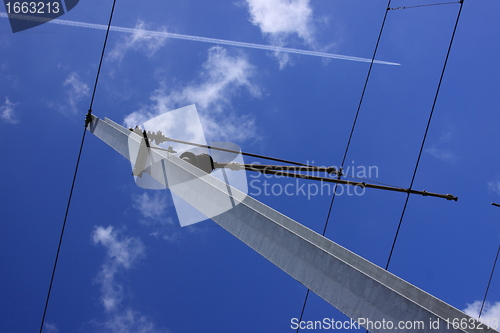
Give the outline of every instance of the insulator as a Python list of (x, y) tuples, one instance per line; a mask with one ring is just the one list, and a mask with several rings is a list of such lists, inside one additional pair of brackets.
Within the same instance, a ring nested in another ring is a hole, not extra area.
[(203, 171), (207, 173), (210, 173), (215, 169), (214, 164), (212, 157), (208, 154), (205, 153), (197, 155), (191, 152), (188, 151), (183, 153), (180, 156), (181, 159), (195, 166)]
[(215, 168), (214, 166), (214, 162), (212, 158), (209, 154), (204, 153), (197, 156), (198, 167), (207, 173), (211, 173)]
[(168, 139), (161, 131), (160, 129), (156, 134), (156, 138), (155, 140), (157, 144), (160, 144), (164, 142), (168, 141)]
[(138, 126), (136, 126), (133, 130), (133, 132), (141, 136), (142, 138), (143, 134), (143, 133), (140, 127)]
[(168, 139), (160, 130), (155, 133), (156, 132), (148, 131), (147, 134), (148, 138), (153, 141), (158, 145), (169, 140)]

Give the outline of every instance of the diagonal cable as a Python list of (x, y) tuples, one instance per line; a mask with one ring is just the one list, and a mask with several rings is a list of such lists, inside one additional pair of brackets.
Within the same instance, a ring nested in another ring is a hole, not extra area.
[(84, 130), (80, 146), (77, 160), (70, 190), (67, 204), (64, 219), (61, 230), (59, 241), (55, 258), (51, 277), (48, 289), (42, 318), (39, 332), (42, 333), (46, 315), (50, 299), (51, 292), (55, 276), (59, 256), (61, 248), (71, 202), (73, 192), (77, 176), (78, 170), (86, 134), (86, 130), (89, 123), (90, 123), (93, 104), (97, 86), (105, 51), (106, 46), (115, 6), (117, 0), (114, 0), (111, 11), (107, 30), (103, 46), (93, 91), (89, 109), (86, 117)]
[[(463, 0), (461, 0), (460, 5), (453, 31), (450, 41), (445, 59), (440, 77), (429, 116), (427, 124), (422, 141), (418, 156), (410, 184), (409, 189), (412, 189), (413, 185), (418, 169), (424, 147), (434, 112), (436, 104), (445, 72), (457, 28), (461, 14), (463, 6)], [(394, 238), (389, 255), (385, 268), (387, 271), (389, 266), (403, 220), (408, 203), (410, 195), (408, 192), (407, 194), (405, 202)]]
[[(378, 48), (381, 38), (387, 17), (387, 15), (390, 9), (391, 0), (389, 0), (386, 9), (372, 57), (365, 81), (362, 91), (353, 123), (347, 143), (340, 167), (340, 171), (343, 168), (350, 146), (353, 135), (357, 122), (357, 121), (363, 101), (373, 66)], [(333, 193), (325, 223), (322, 234), (324, 236), (326, 233), (331, 214), (332, 209), (334, 201), (336, 196), (338, 184), (336, 184)], [(303, 315), (306, 307), (310, 289), (307, 289), (299, 320), (299, 324), (302, 321)], [(298, 333), (300, 329), (300, 325), (296, 331)], [(340, 176), (337, 177), (340, 179)]]
[(479, 313), (478, 319), (480, 318), (485, 304), (489, 289), (491, 282), (495, 269), (498, 258), (500, 251), (500, 246), (499, 246), (497, 251), (490, 276), (485, 293), (482, 303)]
[(403, 6), (399, 7), (389, 8), (389, 10), (394, 10), (407, 9), (424, 7), (433, 6), (443, 5), (454, 4), (460, 3), (462, 1), (454, 1), (452, 2), (437, 3), (431, 4), (426, 4), (411, 6)]

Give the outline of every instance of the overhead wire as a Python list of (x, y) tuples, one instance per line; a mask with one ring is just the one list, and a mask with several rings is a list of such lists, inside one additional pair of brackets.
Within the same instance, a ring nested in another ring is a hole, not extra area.
[[(480, 319), (482, 314), (489, 290), (492, 279), (493, 276), (500, 251), (500, 245), (499, 245), (492, 268), (488, 282), (485, 292), (485, 293), (478, 316), (478, 320)], [(490, 203), (495, 206), (500, 207), (500, 205), (495, 203)]]
[(454, 1), (452, 2), (437, 3), (431, 4), (426, 4), (411, 6), (403, 6), (391, 8), (388, 9), (390, 10), (394, 10), (407, 9), (423, 7), (434, 6), (441, 5), (456, 4), (462, 2), (460, 1)]
[[(351, 129), (342, 160), (340, 167), (340, 171), (343, 168), (350, 146), (354, 131), (356, 127), (357, 121), (364, 98), (367, 87), (372, 70), (376, 55), (384, 28), (389, 10), (390, 10), (390, 5), (392, 0), (389, 0), (386, 8), (373, 53), (367, 74), (360, 98)], [(322, 234), (324, 236), (326, 233), (331, 214), (332, 209), (334, 201), (336, 196), (337, 190), (338, 185), (336, 184), (334, 188), (327, 215), (325, 223)], [(301, 322), (306, 308), (310, 289), (308, 288), (305, 296), (301, 312), (299, 319), (299, 323)], [(296, 333), (298, 333), (300, 329), (300, 324), (297, 328)]]
[(492, 269), (487, 286), (483, 300), (481, 306), (478, 317), (478, 319), (480, 318), (484, 307), (489, 289), (494, 272), (499, 254), (500, 252), (500, 246), (499, 246), (497, 251), (495, 259), (493, 265)]
[(42, 333), (49, 303), (58, 261), (66, 226), (73, 193), (76, 181), (78, 170), (86, 135), (88, 125), (90, 121), (94, 99), (99, 78), (101, 68), (104, 56), (110, 28), (115, 7), (116, 0), (113, 0), (113, 3), (109, 19), (107, 32), (104, 41), (99, 63), (89, 108), (85, 121), (85, 125), (80, 146), (77, 160), (66, 207), (63, 223), (61, 229), (60, 235), (53, 267), (50, 281), (47, 293), (44, 309), (39, 332)]
[[(426, 140), (432, 119), (442, 83), (455, 35), (461, 14), (463, 6), (463, 0), (459, 0), (460, 6), (457, 16), (452, 34), (441, 73), (434, 97), (433, 103), (431, 109), (425, 131), (423, 137), (418, 156), (415, 165), (409, 188), (412, 189), (419, 165)], [(405, 201), (398, 225), (393, 241), (385, 269), (388, 270), (400, 230), (408, 203), (411, 192), (410, 194), (408, 191)]]

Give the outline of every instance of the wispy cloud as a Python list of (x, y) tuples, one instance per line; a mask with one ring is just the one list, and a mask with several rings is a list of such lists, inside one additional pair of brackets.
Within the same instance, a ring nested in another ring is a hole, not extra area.
[(169, 241), (174, 242), (178, 240), (178, 225), (171, 216), (168, 215), (168, 208), (171, 207), (174, 212), (174, 207), (170, 205), (167, 191), (161, 190), (163, 191), (154, 191), (153, 194), (146, 192), (141, 195), (132, 195), (133, 203), (133, 207), (137, 209), (143, 217), (139, 222), (150, 230), (150, 236), (163, 239)]
[(59, 331), (55, 323), (44, 322), (43, 327), (43, 331), (47, 333), (59, 333)]
[(140, 239), (136, 238), (123, 236), (120, 232), (116, 231), (111, 225), (106, 228), (100, 226), (96, 226), (92, 234), (92, 240), (95, 245), (102, 245), (106, 250), (106, 257), (96, 280), (101, 286), (101, 295), (100, 299), (104, 307), (107, 318), (106, 322), (101, 323), (93, 321), (92, 323), (97, 326), (105, 329), (106, 332), (119, 333), (127, 333), (131, 332), (146, 333), (166, 332), (166, 330), (158, 330), (150, 318), (122, 304), (125, 297), (123, 285), (117, 281), (117, 276), (132, 268), (139, 260), (144, 257), (145, 249), (143, 244)]
[(215, 117), (208, 115), (201, 115), (200, 119), (201, 119), (205, 133), (211, 140), (216, 141), (241, 142), (252, 139), (255, 139), (257, 135), (257, 131), (254, 117), (247, 115), (240, 116), (233, 114), (227, 114), (227, 115)]
[(4, 121), (8, 123), (15, 124), (19, 122), (19, 121), (15, 116), (15, 108), (18, 103), (11, 103), (8, 97), (5, 98), (5, 103), (1, 106), (0, 107), (0, 118)]
[(167, 207), (167, 201), (165, 195), (156, 192), (152, 195), (150, 195), (146, 192), (141, 195), (137, 195), (133, 196), (134, 204), (134, 208), (138, 209), (143, 216), (148, 218), (155, 219), (161, 218), (165, 211)]
[(489, 189), (494, 192), (500, 195), (500, 180), (494, 180), (496, 181), (491, 181), (487, 183)]
[(456, 156), (451, 150), (447, 149), (443, 149), (437, 148), (433, 145), (432, 147), (425, 149), (426, 152), (430, 154), (436, 158), (444, 161), (448, 161), (450, 162), (456, 160)]
[(103, 245), (106, 249), (106, 259), (98, 276), (97, 280), (101, 285), (101, 301), (106, 311), (108, 312), (116, 310), (124, 297), (123, 288), (116, 280), (116, 275), (123, 271), (130, 269), (135, 262), (140, 258), (144, 256), (144, 247), (141, 241), (137, 238), (121, 237), (118, 232), (114, 230), (112, 226), (105, 228), (100, 226), (95, 228), (92, 234), (92, 239), (95, 245)]
[(211, 47), (208, 52), (208, 59), (203, 65), (203, 70), (200, 76), (199, 84), (193, 84), (185, 87), (179, 91), (175, 91), (167, 98), (170, 103), (178, 105), (185, 103), (189, 103), (196, 102), (202, 110), (210, 110), (220, 111), (226, 106), (230, 104), (231, 97), (237, 95), (239, 91), (246, 90), (254, 97), (260, 96), (260, 90), (258, 86), (250, 81), (255, 71), (255, 69), (244, 56), (230, 56), (225, 48), (219, 47)]
[[(266, 36), (271, 44), (282, 47), (293, 37), (296, 36), (308, 45), (314, 47), (315, 43), (314, 36), (315, 31), (313, 13), (309, 0), (246, 0), (248, 7), (252, 24), (260, 28), (263, 35)], [(278, 59), (281, 69), (285, 67), (289, 61), (289, 54), (277, 51), (273, 53)]]
[[(149, 57), (152, 57), (165, 43), (167, 36), (159, 34), (155, 35), (149, 34), (147, 29), (148, 27), (144, 21), (138, 20), (135, 27), (130, 35), (125, 36), (122, 41), (116, 44), (114, 48), (110, 52), (108, 57), (112, 60), (116, 60), (121, 61), (127, 51), (131, 49), (136, 51), (140, 51)], [(162, 27), (157, 32), (166, 32), (166, 28)]]
[(196, 80), (179, 88), (169, 89), (165, 83), (151, 95), (152, 105), (135, 112), (127, 116), (124, 121), (127, 127), (134, 127), (155, 116), (180, 107), (195, 103), (197, 104), (205, 134), (213, 140), (220, 139), (234, 140), (236, 138), (242, 140), (250, 138), (255, 134), (255, 127), (253, 119), (249, 116), (240, 116), (233, 112), (231, 104), (232, 98), (244, 92), (255, 98), (261, 96), (261, 91), (258, 85), (254, 83), (255, 69), (244, 56), (240, 54), (235, 56), (229, 55), (226, 49), (219, 47), (211, 47), (208, 52), (208, 60), (202, 65), (202, 69)]
[(96, 325), (101, 327), (105, 329), (105, 332), (116, 333), (168, 333), (169, 331), (165, 329), (162, 330), (158, 329), (149, 317), (131, 309), (127, 309), (119, 313), (116, 314), (103, 324), (96, 323)]
[[(78, 110), (78, 103), (85, 97), (89, 95), (90, 91), (89, 87), (83, 82), (79, 78), (78, 73), (72, 72), (66, 79), (63, 84), (64, 86), (68, 88), (68, 99), (69, 109), (72, 113), (76, 113)], [(67, 108), (60, 106), (61, 111), (65, 111)]]
[(439, 138), (436, 143), (432, 144), (430, 148), (426, 148), (424, 151), (430, 154), (434, 157), (440, 160), (447, 162), (453, 162), (459, 159), (455, 151), (447, 148), (442, 147), (449, 145), (452, 141), (454, 137), (454, 131), (452, 127), (448, 125), (448, 128)]
[[(491, 303), (486, 301), (479, 320), (485, 324), (489, 324), (500, 323), (500, 302)], [(467, 304), (467, 307), (463, 311), (468, 315), (476, 319), (478, 318), (482, 302), (480, 301), (475, 301), (471, 304)]]

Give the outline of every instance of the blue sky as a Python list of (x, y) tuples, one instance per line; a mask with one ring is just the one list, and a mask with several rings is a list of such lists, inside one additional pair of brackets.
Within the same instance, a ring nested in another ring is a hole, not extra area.
[[(130, 163), (93, 136), (87, 135), (44, 332), (292, 332), (290, 321), (300, 315), (305, 288), (209, 220), (181, 229), (169, 193), (138, 188), (130, 174)], [(365, 63), (166, 38), (160, 35), (111, 31), (93, 109), (95, 115), (128, 125), (168, 110), (196, 103), (210, 140), (232, 141), (248, 152), (326, 166), (340, 165), (369, 65)], [(2, 160), (1, 195), (1, 301), (0, 327), (2, 332), (29, 332), (39, 328), (58, 239), (105, 32), (97, 29), (49, 23), (12, 35), (8, 20), (0, 16), (0, 133)], [(500, 238), (500, 209), (489, 204), (500, 201), (499, 108), (499, 2), (466, 0), (415, 183), (414, 189), (457, 195), (458, 202), (429, 197), (411, 196), (389, 271), (458, 308), (474, 315), (474, 302), (482, 300)], [(345, 165), (357, 171), (375, 166), (369, 179), (408, 188), (459, 6), (458, 4), (389, 11), (377, 58), (402, 65), (374, 65)], [(113, 26), (158, 31), (371, 58), (387, 1), (259, 0), (221, 1), (117, 1)], [(367, 189), (363, 195), (341, 195), (336, 198), (326, 236), (378, 265), (385, 266), (406, 194)], [(296, 180), (258, 177), (248, 192), (256, 198), (318, 232), (322, 231), (331, 197), (325, 192), (309, 197), (297, 191), (291, 195), (265, 195), (263, 181), (284, 186)], [(84, 0), (60, 19), (107, 25), (112, 1)], [(310, 295), (303, 320), (344, 319), (343, 315), (315, 295)], [(492, 279), (485, 318), (500, 317), (500, 278), (498, 272)], [(427, 1), (392, 1), (392, 7), (432, 3)]]

